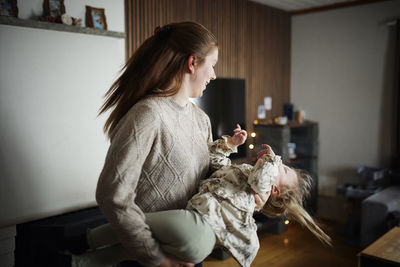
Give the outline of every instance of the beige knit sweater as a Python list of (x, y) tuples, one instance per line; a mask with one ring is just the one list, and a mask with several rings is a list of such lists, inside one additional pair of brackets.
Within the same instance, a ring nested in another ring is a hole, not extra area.
[(158, 244), (152, 237), (150, 229), (145, 223), (143, 212), (185, 208), (188, 201), (196, 192), (199, 181), (206, 176), (209, 166), (208, 142), (212, 141), (211, 127), (208, 116), (199, 108), (190, 102), (184, 107), (177, 105), (171, 98), (161, 97), (153, 97), (141, 101), (134, 105), (118, 124), (112, 134), (110, 147), (97, 185), (96, 198), (101, 210), (109, 221), (114, 231), (129, 254), (144, 265), (153, 266), (158, 266), (165, 257)]

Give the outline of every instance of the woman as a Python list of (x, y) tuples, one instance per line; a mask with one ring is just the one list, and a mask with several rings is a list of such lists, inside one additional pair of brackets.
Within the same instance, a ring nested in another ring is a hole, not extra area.
[[(147, 39), (137, 50), (127, 64), (124, 71), (106, 94), (107, 98), (99, 114), (112, 110), (105, 125), (105, 130), (111, 141), (110, 147), (97, 186), (96, 199), (101, 209), (129, 256), (147, 266), (193, 266), (193, 264), (176, 260), (164, 253), (145, 222), (144, 212), (158, 211), (185, 208), (188, 201), (196, 192), (199, 181), (205, 177), (209, 169), (209, 156), (207, 144), (212, 141), (210, 121), (205, 113), (189, 101), (189, 98), (201, 97), (208, 83), (216, 78), (214, 68), (218, 58), (218, 44), (213, 34), (200, 24), (193, 22), (182, 22), (169, 24), (156, 30), (154, 35)], [(261, 206), (267, 201), (265, 197), (256, 195), (257, 206)]]

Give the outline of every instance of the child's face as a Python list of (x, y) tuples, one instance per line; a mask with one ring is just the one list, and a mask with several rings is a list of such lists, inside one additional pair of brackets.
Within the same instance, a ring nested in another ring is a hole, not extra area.
[(273, 186), (272, 185), (272, 190), (271, 194), (277, 198), (280, 194), (281, 188), (287, 187), (288, 188), (294, 188), (298, 185), (298, 181), (296, 172), (281, 162), (280, 163), (278, 169), (278, 174), (275, 178), (275, 182)]

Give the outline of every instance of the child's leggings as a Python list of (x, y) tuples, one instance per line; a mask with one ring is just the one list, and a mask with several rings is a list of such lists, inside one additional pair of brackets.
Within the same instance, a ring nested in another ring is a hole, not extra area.
[[(213, 250), (216, 240), (214, 232), (208, 223), (204, 221), (197, 212), (185, 210), (170, 210), (150, 213), (146, 213), (146, 223), (150, 226), (153, 236), (159, 241), (163, 251), (185, 261), (196, 263), (202, 262)], [(125, 250), (119, 242), (113, 232), (109, 224), (105, 224), (96, 228), (88, 230), (87, 235), (89, 246), (92, 250), (85, 253), (79, 256), (73, 256), (73, 267), (83, 266), (87, 267), (92, 266), (109, 266), (127, 260), (136, 260), (127, 254)]]

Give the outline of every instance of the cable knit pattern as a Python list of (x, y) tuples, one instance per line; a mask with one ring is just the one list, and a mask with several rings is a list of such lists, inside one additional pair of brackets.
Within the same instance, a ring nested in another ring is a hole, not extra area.
[(104, 166), (99, 179), (96, 194), (96, 198), (101, 209), (124, 247), (132, 257), (147, 266), (158, 266), (165, 257), (158, 244), (152, 237), (150, 229), (145, 223), (144, 212), (148, 212), (173, 209), (183, 209), (188, 201), (196, 191), (199, 181), (205, 177), (209, 168), (209, 155), (207, 143), (212, 141), (211, 127), (208, 116), (200, 109), (190, 102), (184, 107), (177, 105), (172, 99), (164, 97), (153, 97), (141, 101), (134, 105), (122, 119), (114, 130)]

